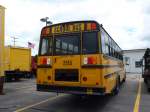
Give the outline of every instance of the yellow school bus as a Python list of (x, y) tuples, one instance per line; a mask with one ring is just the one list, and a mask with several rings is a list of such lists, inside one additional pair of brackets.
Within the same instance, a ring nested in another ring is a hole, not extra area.
[(68, 22), (50, 25), (43, 28), (41, 32), (40, 42), (39, 47), (38, 64), (37, 75), (37, 90), (40, 91), (52, 92), (63, 93), (75, 94), (84, 95), (103, 95), (113, 93), (117, 94), (119, 91), (120, 84), (125, 81), (126, 77), (124, 69), (123, 61), (122, 50), (106, 31), (101, 24), (95, 21), (78, 21)]

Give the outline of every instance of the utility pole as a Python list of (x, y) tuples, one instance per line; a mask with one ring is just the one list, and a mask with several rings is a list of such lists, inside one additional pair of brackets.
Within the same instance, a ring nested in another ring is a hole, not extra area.
[(10, 37), (13, 38), (14, 47), (16, 42), (18, 42), (15, 40), (19, 38), (14, 37)]

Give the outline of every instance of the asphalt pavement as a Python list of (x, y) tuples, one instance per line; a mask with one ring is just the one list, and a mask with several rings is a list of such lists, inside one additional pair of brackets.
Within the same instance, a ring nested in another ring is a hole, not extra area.
[[(134, 74), (129, 74), (126, 81), (121, 87), (120, 92), (118, 95), (114, 96), (106, 95), (108, 96), (96, 96), (82, 97), (74, 95), (65, 94), (61, 94), (57, 95), (56, 93), (46, 92), (42, 92), (36, 91), (36, 83), (35, 79), (22, 79), (21, 81), (17, 82), (13, 82), (5, 83), (5, 85), (4, 89), (5, 95), (1, 95), (0, 98), (0, 112), (14, 112), (12, 111), (21, 112), (139, 112), (150, 112), (150, 95), (147, 91), (146, 85), (144, 84), (143, 79), (140, 79), (140, 75)], [(139, 88), (140, 86), (138, 85), (141, 85), (141, 89)]]

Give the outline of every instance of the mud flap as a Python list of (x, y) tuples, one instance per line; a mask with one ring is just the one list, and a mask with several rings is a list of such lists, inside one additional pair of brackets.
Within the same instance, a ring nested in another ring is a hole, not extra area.
[(0, 77), (0, 95), (4, 94), (3, 93), (3, 89), (4, 81), (4, 77)]

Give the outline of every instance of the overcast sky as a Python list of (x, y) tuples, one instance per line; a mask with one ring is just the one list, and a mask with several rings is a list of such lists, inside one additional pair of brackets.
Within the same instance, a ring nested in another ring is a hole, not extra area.
[(36, 44), (36, 48), (32, 50), (32, 55), (36, 54), (38, 50), (38, 46), (40, 35), (40, 30), (45, 24), (39, 21), (43, 17), (49, 17), (52, 22), (55, 23), (77, 20), (95, 20), (102, 24), (107, 31), (118, 44), (122, 49), (140, 49), (150, 47), (150, 0), (0, 0), (0, 5), (6, 6), (6, 17), (5, 22), (6, 26), (5, 28), (6, 30), (5, 35), (6, 39), (5, 44), (8, 45), (13, 45), (12, 37), (18, 38), (16, 44), (18, 46), (27, 47), (27, 43), (28, 41)]

